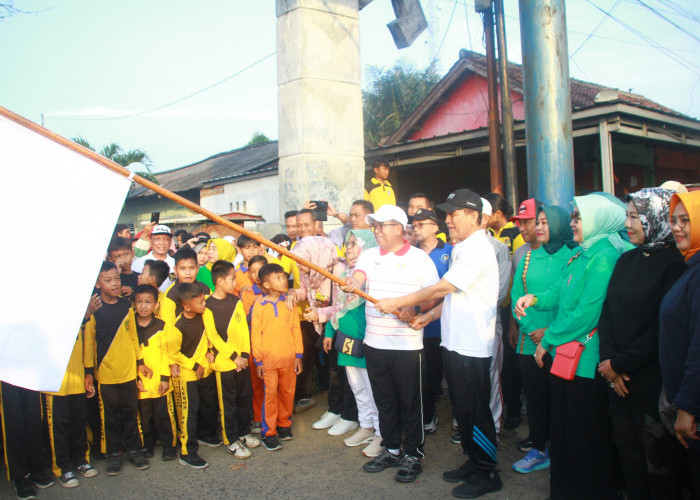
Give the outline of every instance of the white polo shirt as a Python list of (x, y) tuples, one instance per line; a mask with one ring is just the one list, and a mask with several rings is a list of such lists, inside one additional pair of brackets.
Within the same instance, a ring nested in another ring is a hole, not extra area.
[(442, 347), (466, 356), (483, 358), (493, 356), (499, 285), (499, 271), (494, 251), (483, 230), (478, 230), (466, 239), (453, 247), (449, 270), (443, 275), (444, 279), (457, 288), (455, 292), (447, 295), (444, 302), (441, 318)]
[[(358, 259), (355, 271), (364, 273), (366, 277), (366, 290), (368, 294), (377, 299), (400, 297), (437, 283), (439, 279), (436, 268), (429, 256), (423, 250), (411, 246), (407, 243), (397, 252), (387, 252), (376, 247), (364, 251)], [(415, 330), (392, 314), (381, 315), (371, 302), (367, 301), (365, 309), (366, 319), (366, 331), (364, 343), (373, 348), (396, 350), (419, 350), (423, 348), (423, 330)]]
[[(164, 260), (168, 265), (170, 269), (170, 273), (169, 277), (165, 280), (159, 288), (160, 291), (165, 291), (169, 286), (173, 284), (174, 280), (174, 272), (175, 262), (172, 256), (168, 255)], [(149, 252), (148, 254), (137, 259), (132, 263), (132, 271), (141, 274), (143, 270), (146, 261), (153, 260), (159, 260), (154, 257), (153, 252)]]

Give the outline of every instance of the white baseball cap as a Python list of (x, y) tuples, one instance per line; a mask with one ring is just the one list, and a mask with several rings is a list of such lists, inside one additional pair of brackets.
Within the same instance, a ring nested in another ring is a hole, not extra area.
[(492, 206), (489, 201), (488, 202), (485, 198), (481, 198), (483, 207), (482, 208), (482, 213), (483, 215), (492, 216)]
[(395, 205), (382, 205), (375, 213), (367, 215), (365, 220), (368, 224), (372, 224), (373, 222), (380, 223), (391, 221), (399, 222), (405, 229), (408, 223), (408, 219), (406, 214), (402, 209)]
[(171, 236), (172, 236), (172, 233), (169, 227), (164, 225), (156, 225), (151, 232), (151, 235), (165, 234)]

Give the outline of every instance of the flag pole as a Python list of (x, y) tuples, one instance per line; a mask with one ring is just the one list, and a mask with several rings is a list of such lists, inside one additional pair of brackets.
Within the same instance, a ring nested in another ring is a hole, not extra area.
[[(341, 286), (345, 284), (344, 280), (300, 257), (260, 235), (226, 219), (174, 193), (151, 181), (133, 173), (124, 167), (102, 156), (97, 153), (43, 127), (5, 108), (0, 105), (0, 114), (13, 121), (62, 145), (100, 164), (114, 172), (127, 178), (193, 211), (198, 213), (223, 226), (230, 228), (291, 259), (299, 264), (310, 268)], [(375, 304), (376, 299), (361, 291), (356, 289), (355, 294)]]

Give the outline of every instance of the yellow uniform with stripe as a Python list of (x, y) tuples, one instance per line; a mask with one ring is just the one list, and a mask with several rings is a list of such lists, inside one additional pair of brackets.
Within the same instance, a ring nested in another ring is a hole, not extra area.
[(169, 358), (167, 348), (167, 340), (172, 326), (170, 326), (162, 320), (154, 317), (149, 326), (143, 327), (137, 326), (139, 341), (142, 354), (145, 366), (151, 369), (153, 373), (152, 377), (148, 378), (138, 374), (139, 378), (143, 385), (145, 392), (139, 391), (139, 399), (144, 399), (157, 398), (172, 392), (172, 384), (164, 394), (159, 394), (159, 386), (162, 381), (170, 382), (170, 373)]
[(371, 202), (373, 204), (375, 212), (383, 205), (396, 205), (396, 199), (394, 191), (391, 184), (387, 181), (381, 181), (374, 177), (372, 177), (365, 186), (364, 199)]
[(56, 392), (46, 392), (47, 395), (60, 396), (79, 394), (85, 394), (85, 388), (84, 382), (85, 376), (85, 372), (83, 364), (83, 328), (81, 327), (73, 348), (66, 371), (64, 375), (60, 389)]

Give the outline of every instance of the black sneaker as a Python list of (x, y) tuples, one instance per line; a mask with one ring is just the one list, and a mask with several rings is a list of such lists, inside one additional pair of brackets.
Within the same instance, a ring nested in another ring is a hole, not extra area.
[(519, 451), (527, 453), (528, 452), (532, 449), (533, 445), (533, 444), (530, 438), (529, 437), (525, 439), (518, 441), (516, 446)]
[(494, 470), (488, 473), (482, 471), (478, 471), (466, 481), (452, 490), (452, 495), (459, 498), (474, 499), (486, 494), (502, 490), (502, 484), (498, 472)]
[(363, 465), (364, 470), (371, 473), (380, 472), (389, 467), (397, 467), (401, 466), (402, 455), (395, 455), (385, 449), (376, 457)]
[(461, 444), (461, 435), (460, 433), (456, 433), (451, 436), (450, 441), (455, 444)]
[(153, 458), (154, 456), (154, 448), (147, 448), (143, 453), (146, 458)]
[(293, 410), (295, 414), (299, 414), (304, 412), (314, 407), (318, 402), (313, 398), (300, 398), (297, 402)]
[(18, 500), (26, 500), (35, 499), (37, 495), (37, 490), (29, 474), (23, 478), (15, 481), (16, 496)]
[(281, 450), (282, 446), (276, 434), (271, 436), (262, 436), (262, 443), (265, 448), (270, 451), (274, 451)]
[(164, 446), (162, 453), (162, 460), (165, 461), (171, 461), (176, 459), (177, 457), (177, 453), (175, 448), (165, 448)]
[(515, 429), (519, 426), (521, 422), (521, 418), (518, 416), (508, 416), (505, 420), (503, 424), (503, 428), (507, 430), (511, 430)]
[(292, 433), (291, 426), (289, 427), (277, 427), (277, 433), (279, 440), (284, 441), (288, 441), (293, 439), (293, 435)]
[(53, 477), (44, 471), (40, 471), (31, 473), (31, 478), (37, 488), (43, 489), (51, 487), (54, 483)]
[(75, 473), (71, 469), (58, 477), (59, 484), (66, 488), (73, 488), (79, 486), (79, 481)]
[(215, 439), (198, 439), (198, 444), (213, 448), (221, 446), (223, 443), (223, 441)]
[(467, 480), (478, 471), (471, 461), (467, 461), (457, 469), (449, 471), (444, 472), (442, 476), (445, 481), (455, 483), (462, 482)]
[(198, 469), (202, 469), (208, 467), (209, 463), (204, 460), (196, 454), (192, 454), (184, 455), (180, 455), (179, 462), (182, 465), (187, 465), (193, 468)]
[(401, 466), (395, 475), (395, 480), (399, 482), (408, 483), (415, 481), (418, 475), (422, 472), (422, 468), (420, 458), (414, 457), (406, 454), (400, 461)]
[(76, 467), (77, 472), (81, 474), (83, 477), (88, 478), (95, 477), (99, 472), (88, 463), (84, 463)]
[(109, 456), (108, 463), (106, 470), (106, 474), (110, 476), (115, 476), (119, 474), (122, 468), (123, 460), (121, 453), (116, 453)]
[(132, 462), (138, 470), (144, 470), (150, 467), (150, 463), (149, 462), (142, 451), (129, 451), (129, 457)]

